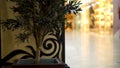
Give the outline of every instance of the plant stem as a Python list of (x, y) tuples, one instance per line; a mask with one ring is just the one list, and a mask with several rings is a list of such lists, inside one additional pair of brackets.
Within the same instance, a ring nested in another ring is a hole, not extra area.
[(36, 53), (35, 64), (39, 64), (40, 58), (40, 49), (36, 47)]
[(32, 13), (33, 17), (32, 15), (33, 21), (33, 27), (34, 27), (33, 31), (34, 33), (33, 34), (35, 39), (36, 47), (36, 51), (35, 64), (38, 64), (40, 60), (40, 48), (39, 48), (41, 44), (39, 43), (41, 43), (40, 38), (39, 26), (38, 25), (36, 22), (36, 16), (35, 18), (36, 14), (35, 11), (36, 13), (35, 4), (36, 1), (33, 1), (33, 15)]

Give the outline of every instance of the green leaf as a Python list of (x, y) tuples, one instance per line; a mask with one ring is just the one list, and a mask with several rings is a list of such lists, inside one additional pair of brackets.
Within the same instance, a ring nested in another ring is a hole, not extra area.
[(12, 30), (13, 31), (19, 28), (21, 25), (17, 20), (11, 19), (7, 19), (7, 20), (2, 22), (1, 25), (2, 25), (4, 30)]
[(29, 36), (32, 34), (26, 33), (18, 33), (20, 34), (16, 35), (16, 39), (17, 39), (21, 42), (28, 42), (29, 40)]

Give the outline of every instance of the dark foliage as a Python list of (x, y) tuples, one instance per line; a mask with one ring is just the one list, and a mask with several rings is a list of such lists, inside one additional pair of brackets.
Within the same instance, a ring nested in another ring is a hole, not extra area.
[[(2, 23), (1, 23), (4, 31), (5, 30), (12, 30), (10, 31), (20, 30), (21, 32), (16, 35), (15, 35), (18, 40), (22, 42), (26, 42), (27, 41), (28, 43), (30, 36), (33, 36), (35, 39), (35, 41), (39, 41), (42, 42), (44, 38), (45, 35), (50, 32), (55, 30), (57, 35), (55, 36), (59, 37), (60, 31), (61, 30), (65, 29), (64, 28), (65, 17), (63, 16), (67, 13), (72, 13), (77, 14), (79, 10), (80, 12), (81, 10), (81, 8), (79, 8), (79, 5), (82, 3), (78, 2), (71, 1), (65, 6), (64, 7), (64, 2), (61, 0), (58, 1), (54, 0), (9, 0), (11, 1), (16, 3), (16, 4), (12, 9), (14, 13), (18, 13), (17, 14), (15, 17), (15, 19), (7, 19), (6, 21), (2, 21)], [(32, 54), (28, 53), (27, 51), (21, 50), (15, 50), (9, 54), (5, 57), (4, 56), (3, 61), (7, 61), (15, 56), (19, 54), (25, 54), (22, 58), (35, 58), (37, 53), (36, 54), (36, 50), (34, 50), (31, 46), (27, 46), (27, 48), (31, 50)], [(58, 39), (59, 40), (52, 39), (55, 41), (59, 41), (59, 42), (63, 39), (59, 38)], [(52, 45), (48, 45), (50, 49), (51, 46)], [(42, 37), (42, 41), (40, 40), (41, 38), (39, 37)], [(36, 44), (36, 48), (38, 45), (39, 44)], [(48, 40), (50, 40), (49, 38)]]
[(80, 11), (82, 11), (82, 9), (80, 7), (81, 3), (82, 5), (81, 1), (76, 1), (70, 0), (69, 2), (65, 7), (65, 9), (66, 13), (70, 13), (68, 14), (72, 13), (76, 14)]

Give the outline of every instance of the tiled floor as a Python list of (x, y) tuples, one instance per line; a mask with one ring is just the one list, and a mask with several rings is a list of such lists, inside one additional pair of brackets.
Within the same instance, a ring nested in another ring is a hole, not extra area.
[(120, 40), (117, 40), (113, 39), (113, 38), (112, 34), (106, 34), (108, 33), (101, 34), (93, 32), (86, 32), (88, 33), (77, 31), (69, 31), (71, 32), (67, 32), (65, 33), (65, 37), (66, 53), (66, 62), (70, 67), (71, 68), (120, 68)]

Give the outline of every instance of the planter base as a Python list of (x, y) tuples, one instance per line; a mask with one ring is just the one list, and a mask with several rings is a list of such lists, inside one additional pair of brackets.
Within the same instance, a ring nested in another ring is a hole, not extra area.
[(14, 64), (13, 63), (12, 68), (70, 68), (68, 67), (67, 66), (67, 65), (61, 61), (57, 59), (41, 59), (39, 64), (34, 64), (34, 59), (21, 59), (17, 61), (18, 62)]

